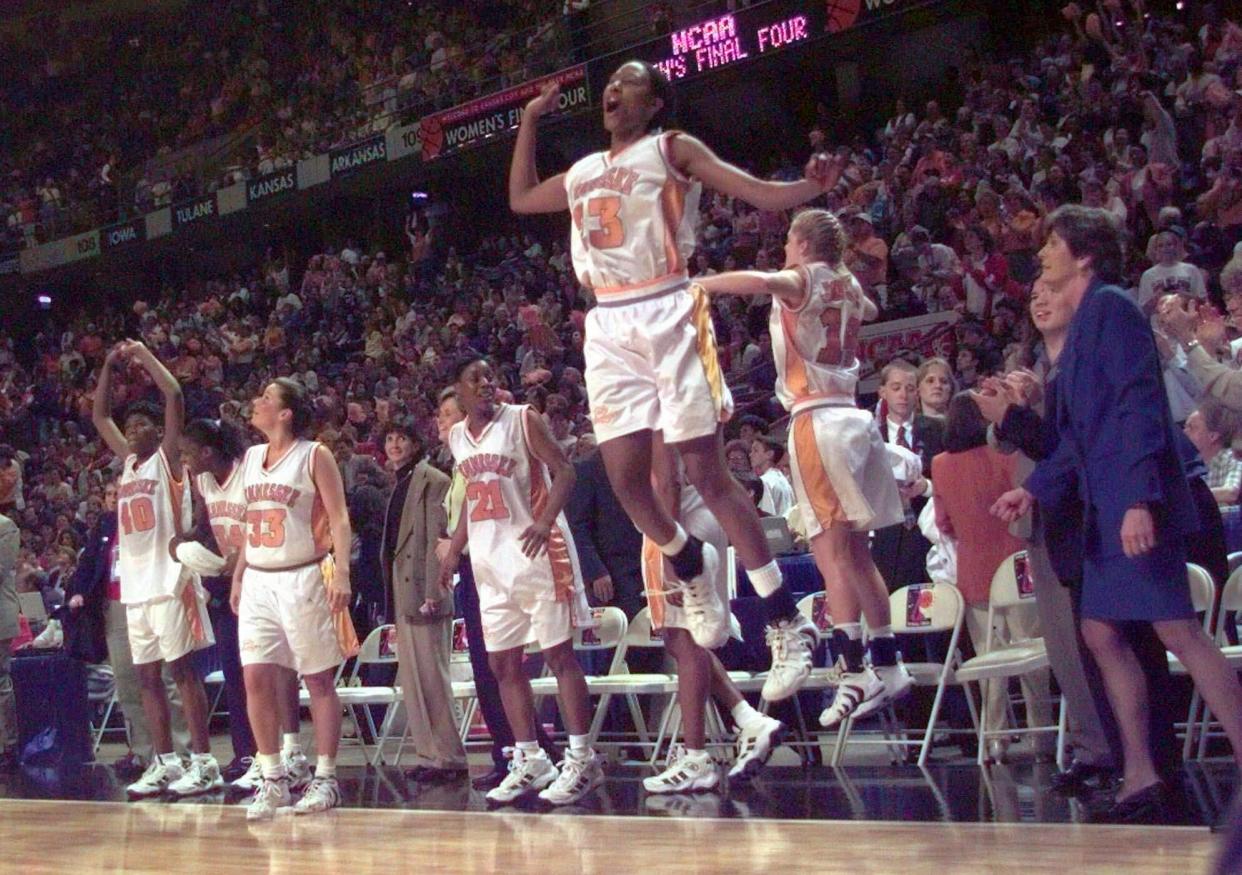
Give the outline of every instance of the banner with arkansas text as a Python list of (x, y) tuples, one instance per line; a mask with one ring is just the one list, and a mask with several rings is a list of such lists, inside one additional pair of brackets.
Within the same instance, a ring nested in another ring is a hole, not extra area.
[(386, 139), (384, 134), (379, 134), (345, 147), (334, 149), (330, 152), (330, 173), (333, 178), (350, 173), (364, 167), (387, 159)]
[(578, 65), (425, 117), (418, 122), (423, 159), (429, 160), (475, 145), (517, 128), (525, 105), (542, 91), (547, 83), (557, 80), (561, 87), (558, 111), (579, 110), (590, 105), (591, 100), (585, 65)]
[(913, 352), (923, 357), (934, 356), (948, 357), (952, 354), (955, 338), (952, 328), (961, 318), (955, 310), (937, 313), (862, 326), (860, 332), (858, 357), (862, 365), (859, 391), (864, 393), (873, 392), (879, 387), (879, 370), (901, 352)]

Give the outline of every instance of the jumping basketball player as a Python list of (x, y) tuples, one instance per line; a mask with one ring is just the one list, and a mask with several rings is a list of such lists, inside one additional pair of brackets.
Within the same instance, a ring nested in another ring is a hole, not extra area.
[[(770, 326), (778, 378), (775, 390), (783, 406), (790, 411), (789, 452), (795, 490), (816, 562), (823, 577), (834, 626), (834, 648), (843, 662), (843, 673), (831, 705), (821, 714), (820, 723), (827, 728), (850, 716), (863, 717), (909, 690), (913, 680), (897, 659), (887, 591), (868, 550), (868, 532), (904, 520), (902, 506), (883, 441), (871, 412), (856, 408), (855, 393), (859, 369), (857, 352), (860, 323), (875, 316), (876, 308), (841, 259), (847, 240), (839, 220), (826, 210), (806, 210), (794, 218), (785, 245), (785, 269), (775, 273), (743, 271), (702, 278), (702, 286), (712, 293), (773, 296)], [(865, 665), (860, 615), (867, 618), (872, 666)]]
[[(457, 396), (467, 418), (451, 427), (448, 443), (457, 469), (466, 481), (466, 504), (440, 570), (440, 585), (448, 587), (467, 540), (480, 603), (484, 640), (516, 744), (509, 774), (486, 798), (504, 804), (535, 790), (546, 801), (560, 806), (580, 799), (602, 781), (602, 771), (587, 741), (591, 716), (585, 677), (573, 650), (572, 633), (590, 619), (574, 544), (562, 511), (573, 487), (574, 471), (540, 415), (527, 406), (496, 403), (497, 383), (487, 360), (469, 357), (456, 368)], [(558, 769), (536, 742), (536, 716), (530, 683), (522, 668), (524, 647), (537, 642), (545, 661), (557, 679), (560, 710), (569, 735), (569, 747)]]
[[(118, 529), (121, 600), (126, 606), (128, 635), (156, 756), (147, 771), (127, 789), (133, 797), (153, 796), (167, 791), (176, 796), (198, 795), (224, 786), (219, 766), (210, 752), (207, 696), (192, 662), (193, 651), (210, 646), (214, 642), (203, 591), (197, 576), (177, 563), (169, 553), (168, 544), (190, 524), (190, 495), (182, 479), (179, 443), (184, 420), (183, 396), (178, 382), (142, 342), (128, 340), (115, 347), (104, 360), (93, 401), (93, 423), (107, 447), (124, 460), (118, 488)], [(165, 400), (162, 426), (157, 408), (139, 401), (128, 408), (123, 433), (111, 416), (110, 402), (113, 368), (128, 360), (138, 364), (148, 373)], [(188, 771), (173, 750), (168, 701), (161, 674), (165, 661), (181, 695), (184, 714), (191, 737), (192, 757)]]
[[(196, 513), (210, 527), (219, 555), (194, 541), (177, 544), (177, 559), (205, 578), (223, 578), (226, 585), (230, 584), (237, 560), (246, 540), (246, 499), (241, 470), (241, 460), (245, 450), (244, 440), (238, 429), (223, 420), (198, 419), (186, 424), (181, 443), (183, 463), (201, 500), (195, 503)], [(312, 776), (310, 764), (300, 745), (298, 679), (292, 671), (282, 669), (279, 680), (278, 704), (283, 735), (281, 754), (292, 791), (301, 791), (310, 783)], [(235, 625), (224, 618), (216, 627), (219, 647), (233, 650), (222, 661), (226, 677), (226, 684), (241, 684), (240, 654)], [(250, 768), (231, 785), (234, 789), (249, 793), (256, 791), (263, 780), (261, 762), (253, 756)], [(247, 720), (244, 696), (237, 702), (230, 701), (230, 720)], [(249, 757), (253, 751), (235, 751), (235, 755)]]
[(553, 84), (527, 105), (518, 132), (509, 181), (510, 206), (517, 213), (572, 211), (572, 258), (580, 283), (593, 289), (597, 302), (586, 324), (586, 379), (593, 423), (610, 481), (631, 519), (671, 562), (672, 576), (689, 597), (705, 604), (690, 632), (701, 646), (715, 648), (728, 636), (728, 614), (709, 582), (721, 558), (682, 528), (656, 498), (651, 485), (653, 431), (659, 431), (680, 451), (688, 476), (727, 533), (766, 608), (773, 659), (763, 694), (770, 702), (790, 697), (810, 674), (810, 653), (818, 639), (814, 625), (800, 616), (769, 549), (751, 499), (727, 471), (719, 425), (731, 413), (732, 401), (719, 369), (707, 298), (690, 287), (685, 265), (695, 246), (693, 230), (702, 183), (765, 210), (782, 210), (812, 200), (836, 182), (842, 168), (820, 155), (808, 162), (805, 179), (795, 182), (762, 181), (724, 162), (694, 136), (660, 129), (673, 110), (673, 89), (660, 71), (646, 62), (632, 61), (617, 68), (603, 94), (603, 123), (611, 138), (610, 149), (581, 158), (569, 171), (540, 182), (534, 161), (537, 119), (557, 106), (558, 88)]
[[(759, 712), (745, 700), (714, 653), (696, 643), (689, 631), (689, 609), (681, 592), (682, 605), (666, 598), (663, 555), (651, 539), (644, 537), (642, 571), (653, 627), (661, 630), (665, 647), (678, 664), (678, 700), (681, 710), (685, 753), (670, 759), (663, 773), (643, 780), (648, 793), (681, 793), (712, 790), (719, 785), (719, 771), (706, 749), (706, 705), (709, 692), (729, 711), (738, 727), (737, 757), (729, 775), (734, 780), (750, 778), (762, 768), (785, 733), (785, 725)], [(677, 479), (672, 485), (657, 484), (658, 493), (672, 506), (679, 507), (678, 520), (688, 532), (724, 555), (729, 544), (723, 530), (694, 487), (685, 481), (683, 466), (678, 458), (669, 465), (660, 467), (676, 471)], [(727, 603), (727, 570), (720, 565), (711, 583), (722, 603)], [(675, 453), (656, 436), (657, 453)]]
[(358, 648), (347, 611), (350, 595), (349, 559), (352, 534), (339, 467), (326, 446), (304, 438), (312, 426), (312, 408), (307, 390), (298, 382), (281, 377), (271, 382), (253, 402), (251, 424), (269, 440), (246, 451), (240, 470), (245, 498), (246, 539), (235, 566), (232, 601), (239, 616), (239, 641), (250, 717), (264, 779), (247, 809), (247, 819), (267, 819), (291, 802), (289, 777), (279, 752), (281, 680), (284, 669), (300, 673), (310, 696), (318, 760), (313, 779), (293, 809), (296, 815), (324, 811), (340, 805), (341, 797), (335, 774), (342, 718), (334, 681), (335, 669)]

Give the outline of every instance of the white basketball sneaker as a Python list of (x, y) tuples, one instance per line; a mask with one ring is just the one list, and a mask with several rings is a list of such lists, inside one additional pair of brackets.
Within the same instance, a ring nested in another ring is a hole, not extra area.
[(762, 689), (762, 698), (768, 702), (778, 702), (793, 696), (810, 675), (812, 664), (812, 653), (819, 641), (819, 632), (811, 621), (800, 614), (795, 618), (789, 618), (768, 626), (765, 633), (766, 641), (772, 653), (771, 666)]
[(894, 666), (873, 666), (874, 671), (885, 686), (884, 703), (886, 705), (897, 701), (909, 693), (915, 684), (914, 678), (900, 659)]
[(705, 751), (691, 753), (681, 747), (670, 754), (667, 767), (660, 774), (643, 779), (643, 786), (648, 793), (658, 794), (665, 793), (689, 793), (712, 790), (719, 785), (719, 770), (709, 754)]
[(515, 750), (509, 768), (509, 773), (501, 783), (486, 794), (486, 800), (498, 803), (509, 803), (528, 793), (543, 790), (553, 783), (559, 775), (558, 770), (543, 751), (528, 755), (520, 750)]
[(247, 770), (243, 775), (232, 782), (231, 787), (237, 790), (249, 793), (257, 791), (263, 781), (262, 767), (257, 758), (252, 758)]
[(729, 612), (716, 585), (721, 560), (717, 551), (711, 544), (703, 543), (702, 548), (702, 572), (688, 581), (681, 581), (674, 578), (665, 580), (665, 596), (680, 592), (682, 599), (681, 609), (684, 613), (688, 630), (696, 643), (707, 649), (715, 649), (721, 646), (728, 640), (730, 632)]
[(214, 756), (208, 755), (201, 757), (196, 755), (192, 756), (190, 766), (179, 779), (169, 784), (168, 792), (178, 797), (194, 796), (214, 791), (223, 787), (224, 783), (219, 766)]
[(291, 754), (282, 756), (282, 761), (286, 769), (291, 791), (296, 792), (304, 790), (311, 784), (313, 777), (312, 767), (304, 753), (299, 751)]
[(248, 821), (267, 820), (273, 819), (280, 808), (289, 807), (292, 803), (292, 798), (287, 779), (282, 778), (277, 780), (263, 780), (247, 807), (246, 816)]
[(750, 779), (762, 769), (775, 749), (779, 746), (787, 731), (785, 724), (774, 718), (764, 715), (761, 720), (746, 728), (740, 728), (737, 740), (737, 752), (735, 762), (727, 776), (732, 780), (746, 781)]
[(842, 673), (840, 682), (835, 691), (833, 701), (820, 715), (819, 722), (825, 728), (831, 728), (852, 715), (855, 719), (865, 717), (886, 703), (886, 692), (884, 683), (871, 667), (865, 667), (860, 673)]
[(140, 778), (127, 787), (127, 793), (131, 796), (138, 798), (160, 795), (174, 783), (180, 780), (184, 774), (184, 770), (179, 761), (170, 763), (163, 763), (157, 756)]
[(602, 769), (593, 751), (589, 750), (581, 754), (571, 751), (566, 751), (559, 768), (559, 774), (553, 782), (539, 794), (539, 798), (554, 805), (569, 805), (584, 797), (602, 782), (604, 778)]
[(311, 781), (300, 800), (293, 807), (294, 814), (300, 815), (323, 812), (340, 806), (342, 801), (339, 784), (335, 777), (322, 777), (316, 776)]

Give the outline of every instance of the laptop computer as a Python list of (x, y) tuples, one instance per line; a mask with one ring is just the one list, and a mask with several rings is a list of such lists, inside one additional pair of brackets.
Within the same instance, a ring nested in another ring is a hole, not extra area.
[(47, 623), (48, 617), (41, 594), (37, 592), (18, 593), (19, 605), (21, 612), (32, 624), (39, 623)]
[(776, 516), (761, 517), (761, 523), (769, 548), (774, 556), (784, 555), (798, 552), (787, 522), (784, 517)]

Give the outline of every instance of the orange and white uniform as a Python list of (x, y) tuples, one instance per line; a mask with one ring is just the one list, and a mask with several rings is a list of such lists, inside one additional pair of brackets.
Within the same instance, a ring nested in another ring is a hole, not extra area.
[(570, 639), (574, 629), (591, 623), (574, 542), (563, 513), (557, 516), (544, 552), (532, 559), (523, 553), (520, 536), (541, 512), (548, 499), (551, 483), (547, 468), (532, 452), (527, 434), (529, 406), (500, 404), (493, 419), (477, 437), (470, 433), (465, 420), (452, 426), (447, 440), (457, 470), (465, 481), (465, 506), (470, 559), (478, 591), (486, 650), (501, 651), (536, 643), (544, 650)]
[(135, 664), (175, 660), (214, 643), (205, 597), (197, 576), (173, 559), (168, 550), (169, 541), (183, 533), (191, 520), (191, 498), (186, 483), (175, 478), (162, 447), (140, 464), (134, 454), (125, 458), (118, 486), (118, 550), (117, 569), (120, 582), (120, 601), (126, 605), (128, 635)]
[(606, 151), (588, 155), (574, 164), (566, 174), (565, 183), (572, 217), (571, 250), (575, 272), (581, 284), (593, 289), (598, 305), (587, 315), (584, 346), (585, 376), (595, 434), (601, 442), (641, 430), (662, 430), (667, 442), (675, 443), (710, 434), (732, 413), (732, 399), (719, 367), (707, 293), (689, 282), (686, 266), (695, 248), (694, 230), (702, 185), (673, 169), (668, 151), (675, 132), (648, 134), (614, 156)]
[(238, 633), (242, 664), (275, 663), (307, 676), (337, 666), (345, 657), (327, 598), (323, 567), (332, 546), (328, 518), (312, 474), (317, 442), (296, 440), (279, 459), (269, 460), (267, 443), (249, 448), (234, 478), (240, 477), (245, 507), (244, 571), (239, 609)]
[(803, 266), (807, 294), (795, 307), (775, 298), (770, 315), (770, 330), (777, 374), (776, 395), (791, 414), (788, 449), (794, 490), (809, 538), (835, 525), (846, 525), (857, 531), (867, 531), (904, 521), (904, 513), (882, 438), (871, 412), (856, 408), (855, 395), (859, 372), (858, 339), (864, 304), (863, 289), (847, 267), (832, 268), (822, 262)]
[(223, 484), (219, 483), (213, 473), (207, 471), (195, 478), (197, 489), (204, 502), (208, 519), (221, 556), (226, 558), (240, 553), (244, 546), (247, 534), (247, 524), (246, 519), (247, 507), (243, 479), (243, 466), (238, 462)]

